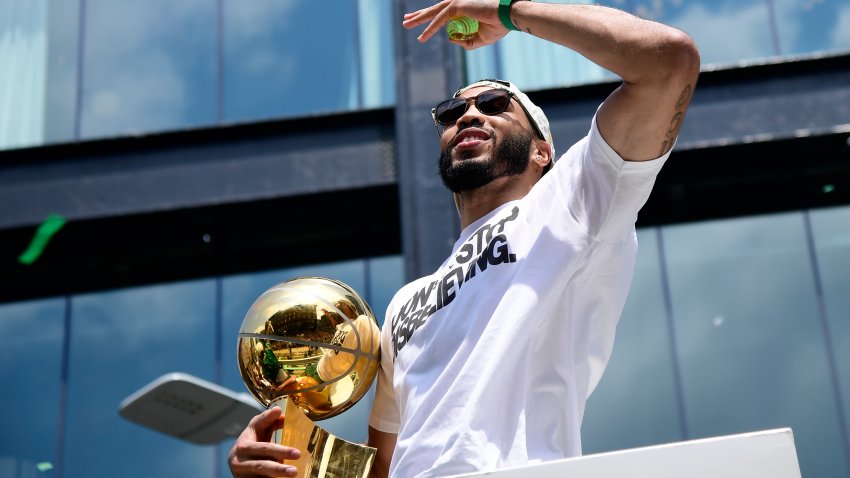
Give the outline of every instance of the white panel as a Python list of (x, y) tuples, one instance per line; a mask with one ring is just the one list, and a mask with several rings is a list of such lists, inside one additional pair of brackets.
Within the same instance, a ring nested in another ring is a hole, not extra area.
[(466, 477), (525, 478), (532, 476), (538, 478), (683, 478), (801, 478), (791, 429), (786, 428), (743, 434), (696, 440), (606, 453), (544, 463), (501, 471), (461, 475)]

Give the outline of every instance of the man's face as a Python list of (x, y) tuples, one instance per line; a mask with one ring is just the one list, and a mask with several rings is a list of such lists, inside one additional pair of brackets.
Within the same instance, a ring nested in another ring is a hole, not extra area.
[[(483, 186), (498, 178), (520, 175), (528, 169), (533, 134), (527, 118), (515, 99), (511, 99), (509, 107), (505, 112), (495, 115), (484, 115), (477, 108), (475, 103), (469, 105), (467, 111), (454, 123), (446, 126), (441, 137), (441, 153), (439, 161), (440, 176), (446, 186), (453, 192), (469, 191)], [(472, 97), (490, 88), (482, 87), (465, 91), (460, 97)]]

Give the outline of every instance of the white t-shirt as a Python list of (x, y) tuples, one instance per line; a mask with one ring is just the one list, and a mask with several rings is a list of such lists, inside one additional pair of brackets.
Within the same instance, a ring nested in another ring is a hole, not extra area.
[(587, 397), (597, 384), (609, 358), (617, 324), (630, 287), (637, 247), (634, 225), (638, 211), (645, 202), (667, 155), (649, 162), (625, 162), (601, 137), (594, 118), (589, 135), (571, 147), (525, 198), (502, 205), (463, 230), (449, 257), (435, 273), (406, 285), (392, 298), (381, 333), (382, 360), (370, 425), (380, 431), (398, 434), (389, 474), (400, 477), (442, 476), (507, 467), (580, 455), (580, 427)]

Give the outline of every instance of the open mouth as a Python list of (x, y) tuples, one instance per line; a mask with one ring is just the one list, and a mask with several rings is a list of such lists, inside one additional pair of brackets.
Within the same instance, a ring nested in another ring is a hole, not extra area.
[(490, 139), (490, 135), (481, 129), (475, 128), (468, 128), (459, 133), (453, 141), (453, 147), (460, 149), (467, 149), (476, 147), (484, 143)]

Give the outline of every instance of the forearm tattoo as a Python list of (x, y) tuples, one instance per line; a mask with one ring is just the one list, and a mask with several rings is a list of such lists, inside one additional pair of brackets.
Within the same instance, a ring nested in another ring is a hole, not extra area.
[(677, 136), (684, 116), (685, 110), (690, 98), (692, 90), (692, 85), (687, 85), (682, 92), (675, 106), (675, 113), (671, 121), (660, 151), (659, 156), (660, 156), (666, 153), (669, 147), (671, 147)]

